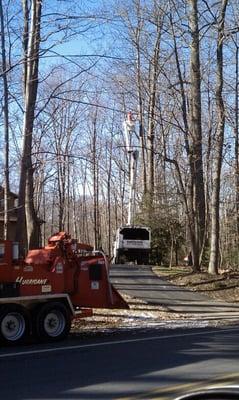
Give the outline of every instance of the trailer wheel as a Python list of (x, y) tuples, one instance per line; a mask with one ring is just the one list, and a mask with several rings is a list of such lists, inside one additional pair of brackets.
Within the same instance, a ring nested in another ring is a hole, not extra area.
[(34, 325), (35, 325), (35, 329), (37, 337), (42, 341), (55, 341), (64, 339), (68, 334), (70, 330), (71, 326), (71, 316), (69, 311), (65, 305), (59, 302), (51, 302), (45, 304), (41, 306), (37, 313)]
[(28, 311), (23, 307), (19, 305), (11, 304), (1, 306), (0, 311), (0, 341), (6, 344), (17, 344), (26, 341), (30, 334), (30, 317)]

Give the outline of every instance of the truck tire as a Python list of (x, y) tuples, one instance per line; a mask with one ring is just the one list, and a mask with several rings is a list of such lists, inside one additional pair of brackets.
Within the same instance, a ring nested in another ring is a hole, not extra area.
[(25, 342), (29, 338), (30, 334), (30, 316), (27, 310), (22, 306), (15, 304), (8, 304), (0, 307), (0, 341), (5, 344), (14, 345)]
[(120, 255), (118, 260), (118, 264), (125, 264), (126, 258), (124, 255)]
[(49, 302), (42, 305), (37, 311), (34, 323), (34, 329), (36, 335), (40, 341), (56, 341), (64, 339), (68, 334), (70, 330), (71, 326), (71, 316), (69, 311), (67, 307), (63, 303), (59, 302)]
[(142, 259), (138, 260), (137, 264), (145, 265), (149, 265), (149, 260), (147, 256), (143, 257)]

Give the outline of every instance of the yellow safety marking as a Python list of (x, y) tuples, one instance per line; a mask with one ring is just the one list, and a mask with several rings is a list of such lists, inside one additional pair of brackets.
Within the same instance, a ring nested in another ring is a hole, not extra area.
[(184, 392), (186, 392), (198, 389), (204, 389), (212, 386), (217, 387), (231, 383), (235, 383), (234, 382), (237, 377), (237, 382), (239, 385), (239, 373), (233, 373), (221, 376), (211, 379), (198, 381), (193, 383), (189, 383), (174, 385), (167, 387), (158, 388), (148, 392), (138, 394), (138, 395), (127, 397), (121, 397), (116, 400), (136, 400), (144, 399), (151, 400), (149, 399), (160, 400), (169, 400), (169, 395), (178, 396)]

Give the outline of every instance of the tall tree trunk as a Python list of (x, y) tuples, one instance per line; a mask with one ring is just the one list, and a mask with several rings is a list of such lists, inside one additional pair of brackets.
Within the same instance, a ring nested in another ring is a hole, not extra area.
[(4, 133), (4, 155), (5, 159), (4, 166), (4, 225), (3, 236), (6, 241), (9, 237), (9, 199), (10, 187), (9, 178), (9, 93), (8, 89), (7, 68), (6, 58), (5, 37), (5, 28), (3, 10), (2, 0), (0, 0), (0, 13), (1, 35), (1, 55), (2, 53), (1, 62), (2, 66), (1, 69), (1, 73), (3, 81), (3, 101)]
[(93, 211), (94, 217), (94, 245), (95, 249), (98, 249), (100, 244), (99, 241), (99, 192), (98, 171), (98, 159), (96, 146), (97, 142), (97, 109), (93, 117), (93, 128), (92, 149), (92, 153), (93, 175), (93, 205), (94, 213)]
[(139, 0), (137, 4), (137, 26), (135, 34), (136, 58), (137, 89), (138, 95), (138, 110), (139, 128), (139, 132), (141, 148), (142, 170), (143, 185), (144, 191), (145, 196), (147, 192), (147, 178), (146, 164), (146, 160), (145, 137), (144, 122), (143, 111), (143, 94), (142, 81), (141, 58), (141, 53), (140, 42), (141, 34), (144, 22), (141, 13), (142, 13), (141, 4), (140, 0)]
[(218, 121), (215, 137), (214, 152), (215, 156), (214, 165), (212, 189), (211, 212), (211, 239), (210, 258), (208, 272), (212, 274), (217, 274), (218, 272), (220, 261), (220, 251), (219, 247), (220, 233), (219, 215), (220, 207), (220, 195), (221, 173), (223, 151), (225, 119), (225, 114), (223, 96), (223, 49), (224, 31), (225, 17), (228, 0), (221, 0), (221, 8), (218, 20), (217, 52), (217, 75), (216, 98)]
[(77, 212), (79, 210), (79, 206), (78, 205), (79, 199), (76, 199), (75, 186), (73, 186), (72, 193), (72, 198), (73, 206), (72, 204), (73, 210), (73, 228), (74, 238), (80, 239), (79, 238), (78, 223), (77, 223), (79, 220), (79, 216)]
[(205, 206), (204, 183), (203, 172), (202, 149), (201, 109), (201, 84), (200, 61), (200, 56), (198, 18), (198, 13), (197, 0), (190, 0), (191, 11), (190, 13), (189, 22), (192, 40), (191, 43), (190, 70), (191, 83), (190, 100), (190, 131), (192, 139), (192, 152), (193, 174), (193, 205), (194, 215), (195, 237), (195, 245), (192, 251), (194, 269), (199, 270), (200, 268), (201, 258), (203, 249), (205, 228)]
[(88, 243), (89, 243), (90, 239), (89, 230), (88, 218), (87, 217), (88, 213), (87, 200), (86, 188), (87, 182), (87, 165), (86, 165), (84, 173), (83, 192), (83, 202), (82, 206), (83, 210), (83, 223), (82, 225), (83, 229), (82, 229), (84, 237), (83, 235), (83, 237), (85, 242)]
[(212, 143), (213, 121), (213, 110), (210, 91), (210, 76), (208, 72), (207, 93), (207, 104), (208, 112), (207, 116), (208, 120), (208, 124), (207, 145), (207, 149), (205, 157), (205, 242), (208, 246), (209, 231), (210, 221), (210, 191), (211, 173), (210, 175), (211, 167), (211, 163)]
[[(112, 211), (111, 198), (111, 189), (112, 169), (112, 160), (113, 140), (113, 133), (111, 134), (111, 136), (109, 146), (109, 162), (107, 174), (108, 174), (107, 181), (107, 198), (108, 218), (108, 249), (107, 251), (110, 258), (111, 256), (112, 234), (112, 214), (111, 209)], [(113, 132), (113, 127), (114, 118), (113, 117), (112, 125), (111, 130), (112, 128), (112, 132)]]
[(181, 107), (183, 122), (183, 130), (185, 148), (188, 160), (190, 175), (187, 183), (188, 189), (187, 195), (183, 184), (178, 165), (176, 170), (179, 181), (179, 186), (182, 187), (184, 195), (183, 196), (186, 213), (190, 245), (193, 259), (193, 267), (196, 271), (200, 269), (200, 254), (202, 253), (205, 218), (205, 206), (203, 176), (201, 139), (202, 141), (201, 126), (201, 108), (200, 69), (199, 46), (198, 15), (197, 5), (197, 1), (190, 1), (191, 6), (190, 21), (190, 26), (192, 38), (191, 48), (190, 69), (191, 80), (190, 105), (190, 114), (188, 118), (187, 101), (184, 85), (184, 80), (181, 68), (173, 22), (171, 14), (170, 19), (173, 36), (174, 48), (176, 64), (179, 81), (181, 103)]
[(148, 151), (149, 157), (148, 190), (148, 195), (149, 213), (151, 212), (153, 203), (155, 186), (155, 181), (154, 177), (155, 173), (155, 128), (156, 106), (157, 94), (159, 71), (159, 58), (160, 52), (161, 36), (162, 22), (160, 17), (158, 16), (157, 34), (154, 46), (154, 50), (152, 58), (150, 63), (149, 78), (149, 97), (148, 120)]
[(71, 226), (70, 222), (71, 218), (70, 219), (71, 203), (70, 186), (70, 158), (71, 157), (67, 156), (67, 191), (67, 232), (70, 233), (71, 233)]
[(238, 103), (239, 75), (239, 47), (237, 43), (237, 37), (236, 39), (236, 44), (235, 42), (236, 47), (235, 60), (236, 67), (235, 76), (235, 125), (234, 129), (235, 141), (234, 154), (235, 152), (235, 179), (236, 199), (236, 222), (237, 242), (238, 245), (239, 241), (239, 126), (238, 122), (239, 114)]
[[(27, 247), (30, 248), (38, 247), (39, 241), (39, 233), (40, 227), (34, 205), (34, 193), (32, 157), (32, 141), (36, 102), (38, 86), (39, 47), (40, 43), (41, 7), (41, 0), (32, 0), (30, 6), (27, 0), (23, 0), (24, 22), (24, 30), (23, 43), (25, 59), (24, 66), (24, 110), (23, 133), (23, 145), (21, 165), (19, 192), (19, 207), (17, 233), (17, 240), (21, 240), (25, 229), (25, 223), (26, 221), (27, 239)], [(31, 9), (31, 16), (30, 29), (28, 29), (29, 23), (26, 19), (29, 18), (29, 9)]]

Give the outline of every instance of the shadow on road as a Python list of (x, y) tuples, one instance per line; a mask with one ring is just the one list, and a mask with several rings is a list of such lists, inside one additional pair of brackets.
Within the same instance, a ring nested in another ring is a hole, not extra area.
[[(10, 358), (1, 362), (0, 369), (1, 398), (5, 400), (14, 400), (40, 399), (44, 400), (69, 399), (93, 399), (104, 400), (139, 394), (146, 390), (156, 390), (155, 398), (160, 398), (158, 388), (170, 392), (175, 386), (198, 382), (214, 378), (219, 375), (238, 371), (238, 330), (231, 330), (226, 333), (222, 328), (217, 328), (209, 335), (199, 335), (200, 331), (175, 331), (169, 334), (150, 330), (150, 337), (144, 333), (133, 333), (129, 336), (122, 335), (101, 337), (101, 341), (109, 342), (102, 346), (80, 348), (44, 354), (35, 354)], [(75, 339), (74, 345), (93, 343), (86, 339)], [(143, 338), (148, 336), (148, 340), (126, 342), (136, 338)], [(69, 340), (63, 345), (71, 345), (73, 341)], [(110, 344), (111, 340), (116, 340), (115, 344)], [(120, 339), (125, 341), (120, 343)]]

